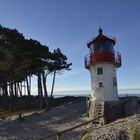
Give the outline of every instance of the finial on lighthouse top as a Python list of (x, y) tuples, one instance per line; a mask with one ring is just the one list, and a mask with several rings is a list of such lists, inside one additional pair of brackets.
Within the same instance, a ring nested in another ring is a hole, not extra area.
[(103, 31), (100, 25), (99, 29), (99, 33), (101, 36)]
[(114, 46), (116, 42), (116, 40), (114, 38), (105, 36), (104, 34), (103, 36), (103, 28), (102, 30), (101, 26), (99, 26), (99, 31), (98, 29), (99, 35), (87, 43), (88, 48), (92, 45), (90, 44), (94, 44), (98, 42), (103, 42), (107, 40), (108, 41), (113, 43)]

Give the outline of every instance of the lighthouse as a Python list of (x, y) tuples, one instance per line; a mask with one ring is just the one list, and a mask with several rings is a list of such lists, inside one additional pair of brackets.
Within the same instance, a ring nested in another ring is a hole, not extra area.
[(121, 67), (121, 55), (120, 53), (115, 51), (116, 38), (106, 36), (103, 34), (103, 30), (100, 28), (99, 27), (99, 32), (97, 36), (86, 44), (89, 50), (89, 54), (85, 57), (85, 68), (89, 70), (91, 79), (91, 95), (89, 101), (90, 102), (89, 109), (89, 114), (90, 118), (96, 117), (104, 114), (105, 105), (105, 102), (112, 102), (119, 101), (118, 95), (117, 80), (117, 75), (116, 73), (118, 68)]

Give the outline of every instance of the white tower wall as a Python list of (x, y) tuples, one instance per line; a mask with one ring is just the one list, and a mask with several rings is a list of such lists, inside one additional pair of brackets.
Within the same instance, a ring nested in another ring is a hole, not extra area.
[[(89, 70), (90, 70), (91, 80), (91, 89), (92, 87), (91, 93), (92, 91), (91, 95), (92, 99), (90, 100), (97, 101), (118, 101), (118, 96), (117, 83), (116, 70), (116, 66), (114, 64), (110, 63), (106, 63), (102, 62), (103, 63), (98, 63), (94, 65), (91, 66)], [(102, 74), (98, 74), (97, 72), (98, 70), (96, 69), (101, 68), (102, 68), (103, 72)]]

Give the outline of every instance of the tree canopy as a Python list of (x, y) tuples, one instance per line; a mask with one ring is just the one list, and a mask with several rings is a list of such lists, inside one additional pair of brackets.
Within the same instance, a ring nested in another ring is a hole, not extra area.
[(70, 70), (70, 66), (73, 64), (67, 62), (67, 56), (63, 54), (59, 48), (56, 49), (52, 52), (49, 51), (49, 47), (45, 45), (42, 45), (39, 41), (31, 39), (27, 39), (20, 33), (15, 29), (11, 29), (0, 26), (0, 95), (3, 96), (11, 96), (9, 97), (15, 96), (19, 96), (19, 92), (21, 97), (23, 92), (22, 88), (23, 82), (27, 81), (26, 82), (26, 86), (29, 97), (31, 94), (31, 76), (35, 75), (36, 76), (38, 77), (38, 93), (41, 98), (45, 95), (46, 101), (46, 105), (48, 105), (48, 97), (46, 79), (48, 74), (53, 72), (56, 71), (66, 70)]

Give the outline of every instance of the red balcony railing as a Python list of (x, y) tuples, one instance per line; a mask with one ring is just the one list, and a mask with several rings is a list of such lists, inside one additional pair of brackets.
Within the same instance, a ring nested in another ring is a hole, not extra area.
[(115, 64), (117, 66), (115, 67), (120, 67), (121, 65), (121, 54), (118, 52), (111, 52), (113, 53), (107, 52), (102, 52), (98, 53), (92, 53), (86, 56), (85, 59), (85, 67), (87, 68), (91, 67), (89, 66), (92, 65), (96, 64), (100, 62), (110, 62)]

